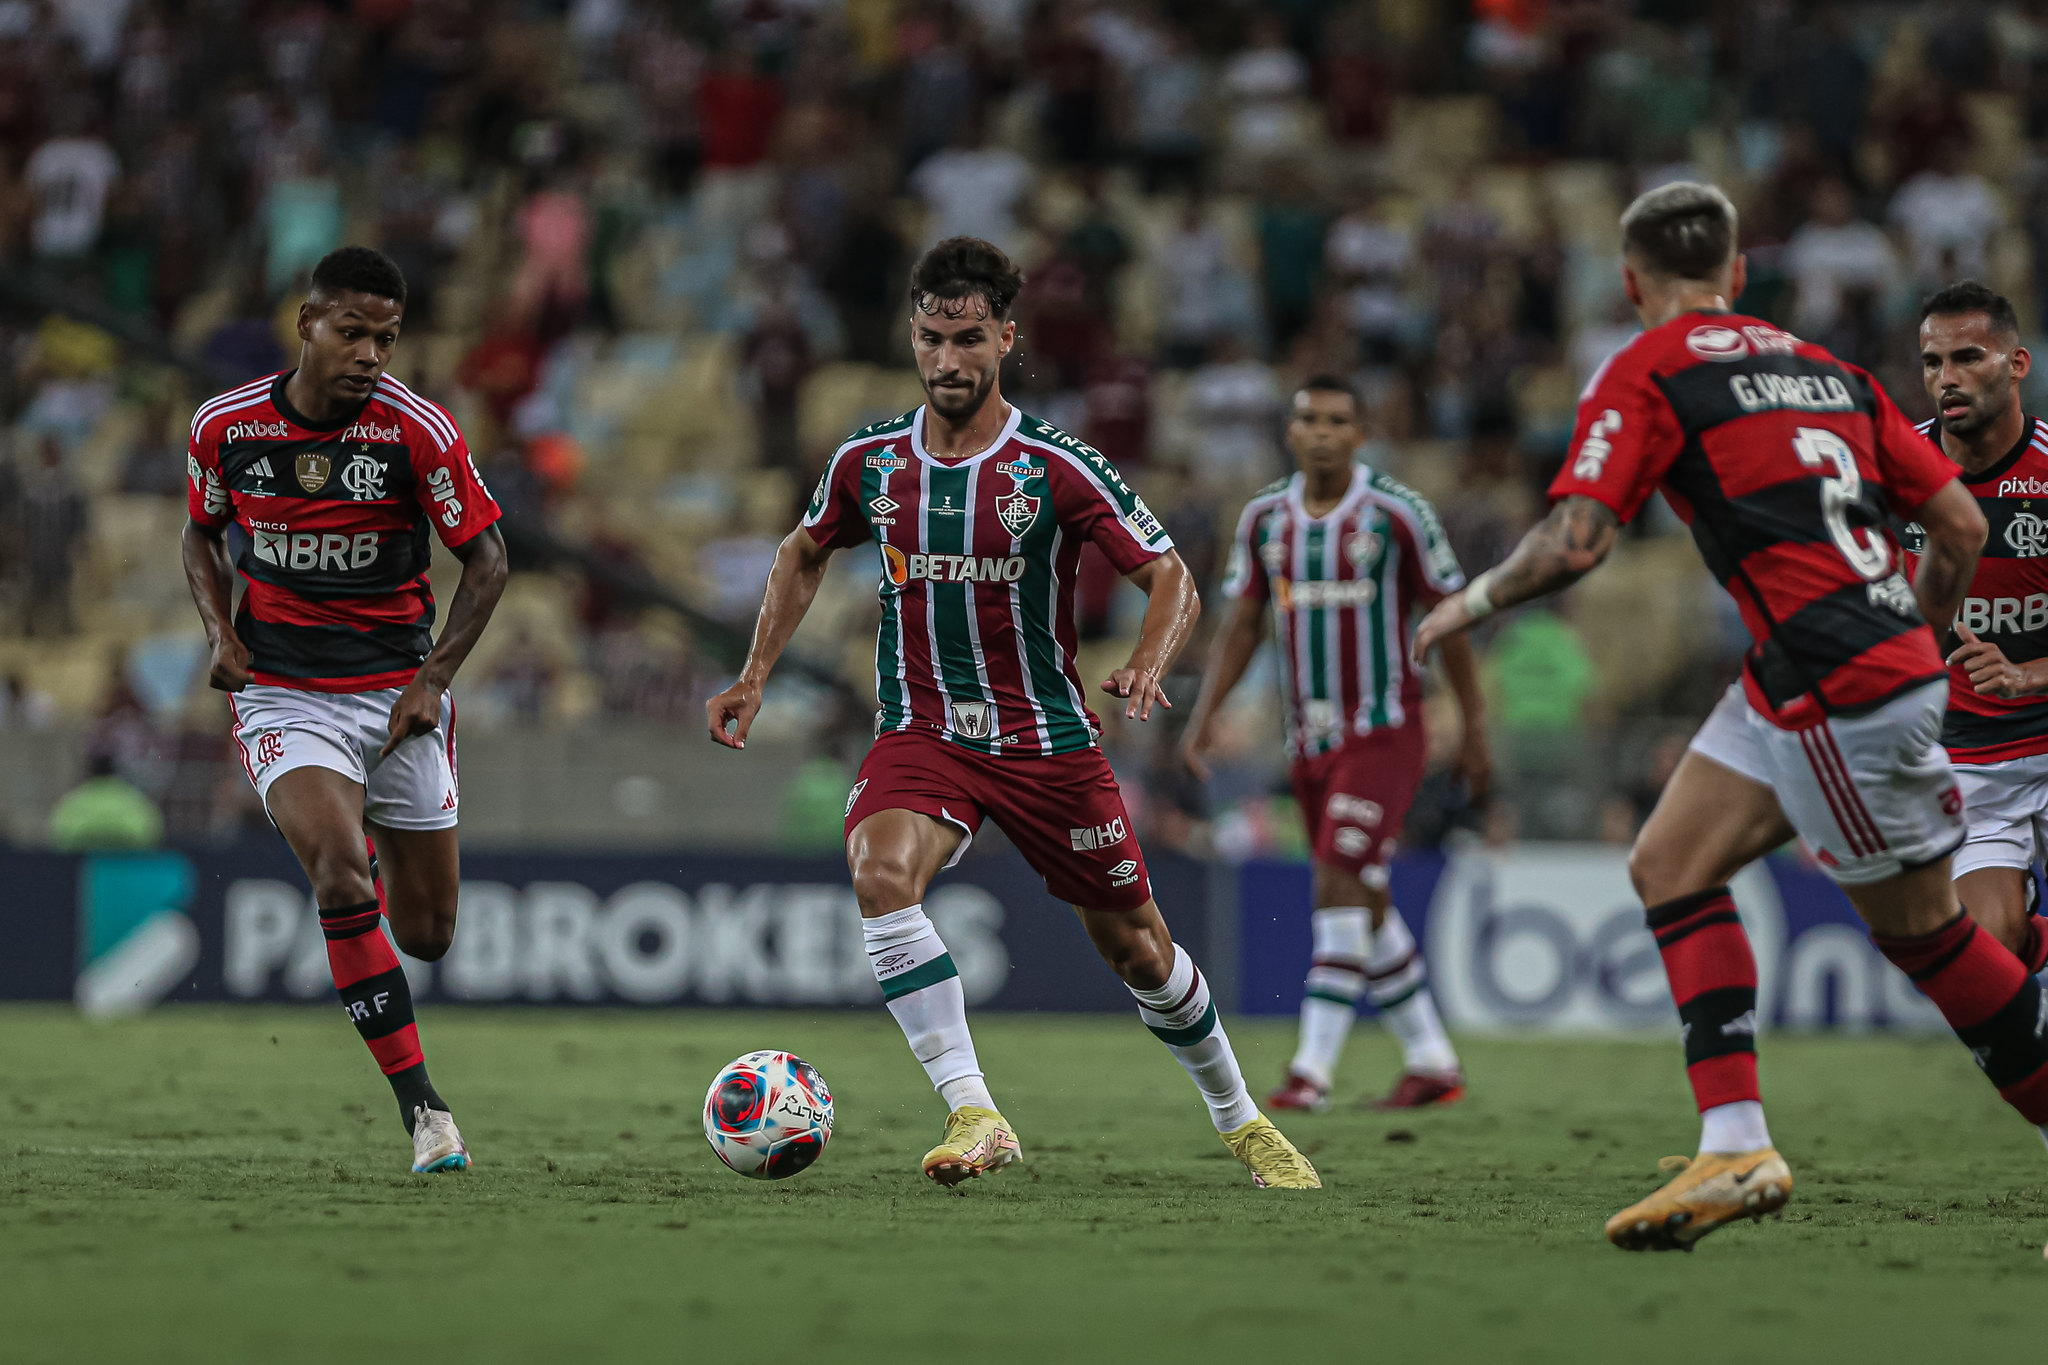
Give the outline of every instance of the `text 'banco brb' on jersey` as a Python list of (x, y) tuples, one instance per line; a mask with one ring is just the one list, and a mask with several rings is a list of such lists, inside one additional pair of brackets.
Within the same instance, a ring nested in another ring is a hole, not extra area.
[(1643, 333), (1602, 367), (1583, 396), (1567, 460), (1550, 491), (1553, 499), (1582, 494), (1609, 506), (1626, 523), (1659, 487), (1689, 528), (1708, 568), (1732, 596), (1755, 643), (1745, 663), (1744, 685), (1757, 711), (1789, 727), (1814, 714), (1864, 710), (1944, 672), (1930, 629), (1922, 622), (1888, 525), (1891, 516), (1909, 517), (1955, 475), (1954, 467), (1913, 428), (1870, 375), (1758, 318), (1696, 310)]
[(1055, 754), (1093, 747), (1098, 730), (1075, 665), (1074, 586), (1082, 544), (1094, 542), (1120, 572), (1130, 573), (1173, 547), (1165, 529), (1105, 457), (1066, 433), (1015, 409), (996, 442), (979, 455), (955, 459), (932, 456), (923, 445), (923, 408), (858, 432), (832, 456), (802, 523), (822, 546), (847, 547), (872, 539), (880, 546), (882, 620), (877, 641), (878, 732), (927, 730), (979, 753), (1028, 755)]
[(435, 610), (427, 575), (431, 560), (428, 526), (450, 547), (460, 545), (498, 520), (499, 510), (479, 477), (462, 436), (447, 413), (386, 375), (357, 412), (337, 422), (315, 423), (295, 411), (285, 397), (289, 371), (242, 385), (202, 404), (193, 417), (188, 455), (188, 512), (202, 526), (236, 526), (229, 549), (247, 587), (234, 628), (251, 655), (251, 677), (258, 683), (315, 691), (356, 692), (405, 685), (431, 650)]

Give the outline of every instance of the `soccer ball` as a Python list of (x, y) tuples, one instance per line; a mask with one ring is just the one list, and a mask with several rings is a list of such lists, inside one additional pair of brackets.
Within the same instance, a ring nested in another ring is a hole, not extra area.
[(789, 1052), (755, 1051), (732, 1061), (715, 1076), (705, 1100), (703, 1120), (706, 1139), (723, 1163), (744, 1177), (766, 1180), (784, 1179), (803, 1171), (817, 1159), (832, 1134), (833, 1106), (828, 1087), (815, 1068)]

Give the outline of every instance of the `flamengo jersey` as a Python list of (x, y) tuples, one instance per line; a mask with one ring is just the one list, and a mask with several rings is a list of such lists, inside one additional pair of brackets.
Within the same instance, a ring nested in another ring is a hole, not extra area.
[(238, 387), (203, 404), (193, 417), (188, 457), (190, 516), (207, 527), (238, 526), (229, 551), (247, 586), (233, 626), (251, 654), (251, 676), (256, 683), (323, 692), (355, 692), (407, 685), (430, 650), (435, 610), (426, 573), (431, 559), (427, 525), (449, 546), (459, 546), (498, 520), (499, 510), (478, 476), (462, 436), (447, 413), (386, 374), (358, 413), (337, 422), (314, 423), (292, 409), (285, 396), (289, 371)]
[(1583, 395), (1567, 460), (1550, 491), (1553, 499), (1580, 494), (1606, 504), (1626, 523), (1656, 487), (1690, 528), (1706, 565), (1734, 599), (1755, 642), (1745, 661), (1743, 682), (1754, 709), (1784, 728), (1797, 728), (1827, 713), (1856, 713), (1946, 673), (1931, 631), (1921, 619), (1886, 522), (1893, 513), (1905, 520), (1955, 476), (1955, 467), (1917, 433), (1870, 375), (1758, 318), (1696, 310), (1640, 335), (1600, 369)]
[(1093, 541), (1120, 572), (1130, 573), (1173, 547), (1163, 527), (1104, 456), (1072, 437), (1015, 409), (998, 439), (982, 454), (956, 459), (934, 457), (922, 445), (923, 408), (860, 431), (832, 456), (802, 523), (822, 547), (849, 547), (872, 538), (881, 547), (881, 620), (877, 648), (878, 732), (924, 730), (982, 754), (1055, 755), (1095, 746), (1099, 724), (1086, 706), (1074, 658), (1073, 586), (1083, 541)]
[(1270, 602), (1275, 623), (1290, 754), (1297, 760), (1328, 752), (1350, 736), (1420, 722), (1421, 683), (1406, 648), (1411, 610), (1463, 587), (1466, 582), (1431, 504), (1404, 485), (1361, 464), (1339, 504), (1323, 517), (1311, 518), (1304, 509), (1302, 473), (1271, 485), (1250, 500), (1239, 519), (1224, 587), (1226, 596)]
[[(1959, 479), (1976, 497), (1989, 525), (1989, 536), (1957, 621), (2000, 649), (2015, 664), (2048, 656), (2048, 422), (2028, 417), (2018, 445), (1994, 465), (1974, 476), (1958, 472)], [(1976, 693), (1962, 667), (1951, 669), (1949, 701), (1941, 739), (1955, 763), (1978, 764), (2048, 753), (2048, 698), (2033, 696), (2008, 699)], [(1904, 538), (1908, 550), (1917, 556), (1924, 536), (1917, 524), (1907, 526)], [(1939, 442), (1931, 420), (1918, 428), (1932, 442)]]

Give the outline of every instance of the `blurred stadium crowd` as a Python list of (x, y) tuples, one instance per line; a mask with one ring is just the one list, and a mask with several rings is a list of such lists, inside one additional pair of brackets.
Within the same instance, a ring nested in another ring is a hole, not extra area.
[[(1242, 496), (1287, 470), (1279, 419), (1292, 382), (1316, 371), (1354, 375), (1371, 418), (1368, 458), (1435, 499), (1468, 570), (1494, 563), (1539, 512), (1584, 380), (1636, 328), (1617, 281), (1615, 215), (1634, 192), (1671, 177), (1719, 180), (1742, 207), (1754, 311), (1878, 371), (1907, 410), (1923, 413), (1912, 330), (1917, 295), (1966, 274), (2012, 293), (2031, 332), (2043, 314), (2032, 265), (2048, 209), (2048, 4), (1806, 4), (1783, 0), (753, 0), (0, 0), (0, 730), (77, 729), (81, 762), (131, 783), (184, 835), (226, 831), (251, 818), (177, 566), (186, 418), (209, 392), (293, 359), (292, 319), (311, 263), (341, 242), (371, 242), (401, 262), (414, 290), (394, 371), (455, 411), (520, 540), (521, 571), (460, 684), (469, 727), (598, 724), (619, 716), (696, 727), (752, 614), (773, 548), (845, 432), (919, 401), (901, 317), (907, 264), (922, 244), (959, 231), (995, 239), (1029, 271), (1006, 388), (1017, 403), (1101, 447), (1147, 495), (1212, 596)], [(1662, 506), (1560, 610), (1517, 613), (1483, 642), (1507, 787), (1492, 832), (1626, 838), (1741, 651), (1742, 633)], [(1243, 853), (1285, 845), (1293, 824), (1268, 793), (1278, 756), (1269, 687), (1240, 689), (1230, 771), (1205, 795), (1169, 759), (1172, 732), (1107, 736), (1118, 763), (1147, 773), (1143, 821), (1158, 839)], [(797, 681), (757, 728), (816, 748), (812, 826), (828, 832), (871, 695), (874, 564), (849, 554), (797, 643), (851, 694)], [(1106, 667), (1136, 629), (1129, 595), (1098, 558), (1083, 589), (1087, 668)], [(617, 584), (650, 575), (695, 611), (648, 608)]]

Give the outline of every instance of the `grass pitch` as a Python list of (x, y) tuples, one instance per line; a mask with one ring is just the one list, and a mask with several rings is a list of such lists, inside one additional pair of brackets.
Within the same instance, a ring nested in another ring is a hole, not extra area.
[[(887, 1015), (427, 1012), (429, 1061), (479, 1161), (466, 1175), (413, 1178), (394, 1106), (361, 1045), (333, 1010), (166, 1010), (130, 1023), (90, 1026), (63, 1009), (0, 1008), (0, 1361), (696, 1361), (768, 1354), (840, 1361), (1839, 1360), (1967, 1359), (1998, 1347), (2039, 1349), (2048, 1156), (1949, 1041), (1767, 1039), (1763, 1066), (1774, 1131), (1799, 1183), (1785, 1221), (1718, 1232), (1694, 1255), (1625, 1255), (1601, 1240), (1603, 1218), (1659, 1180), (1654, 1162), (1696, 1136), (1675, 1044), (1467, 1041), (1471, 1096), (1449, 1111), (1384, 1117), (1356, 1106), (1391, 1077), (1393, 1047), (1374, 1029), (1353, 1037), (1338, 1110), (1283, 1125), (1320, 1165), (1328, 1188), (1306, 1197), (1255, 1190), (1211, 1132), (1190, 1083), (1134, 1018), (980, 1017), (976, 1036), (997, 1097), (1020, 1131), (1028, 1162), (949, 1197), (918, 1176), (917, 1160), (938, 1134), (940, 1109)], [(745, 1182), (720, 1167), (698, 1131), (702, 1094), (718, 1064), (769, 1045), (794, 1049), (821, 1068), (837, 1099), (837, 1134), (818, 1166), (784, 1185)], [(1257, 1090), (1275, 1078), (1293, 1042), (1287, 1023), (1239, 1021), (1232, 1030)]]

